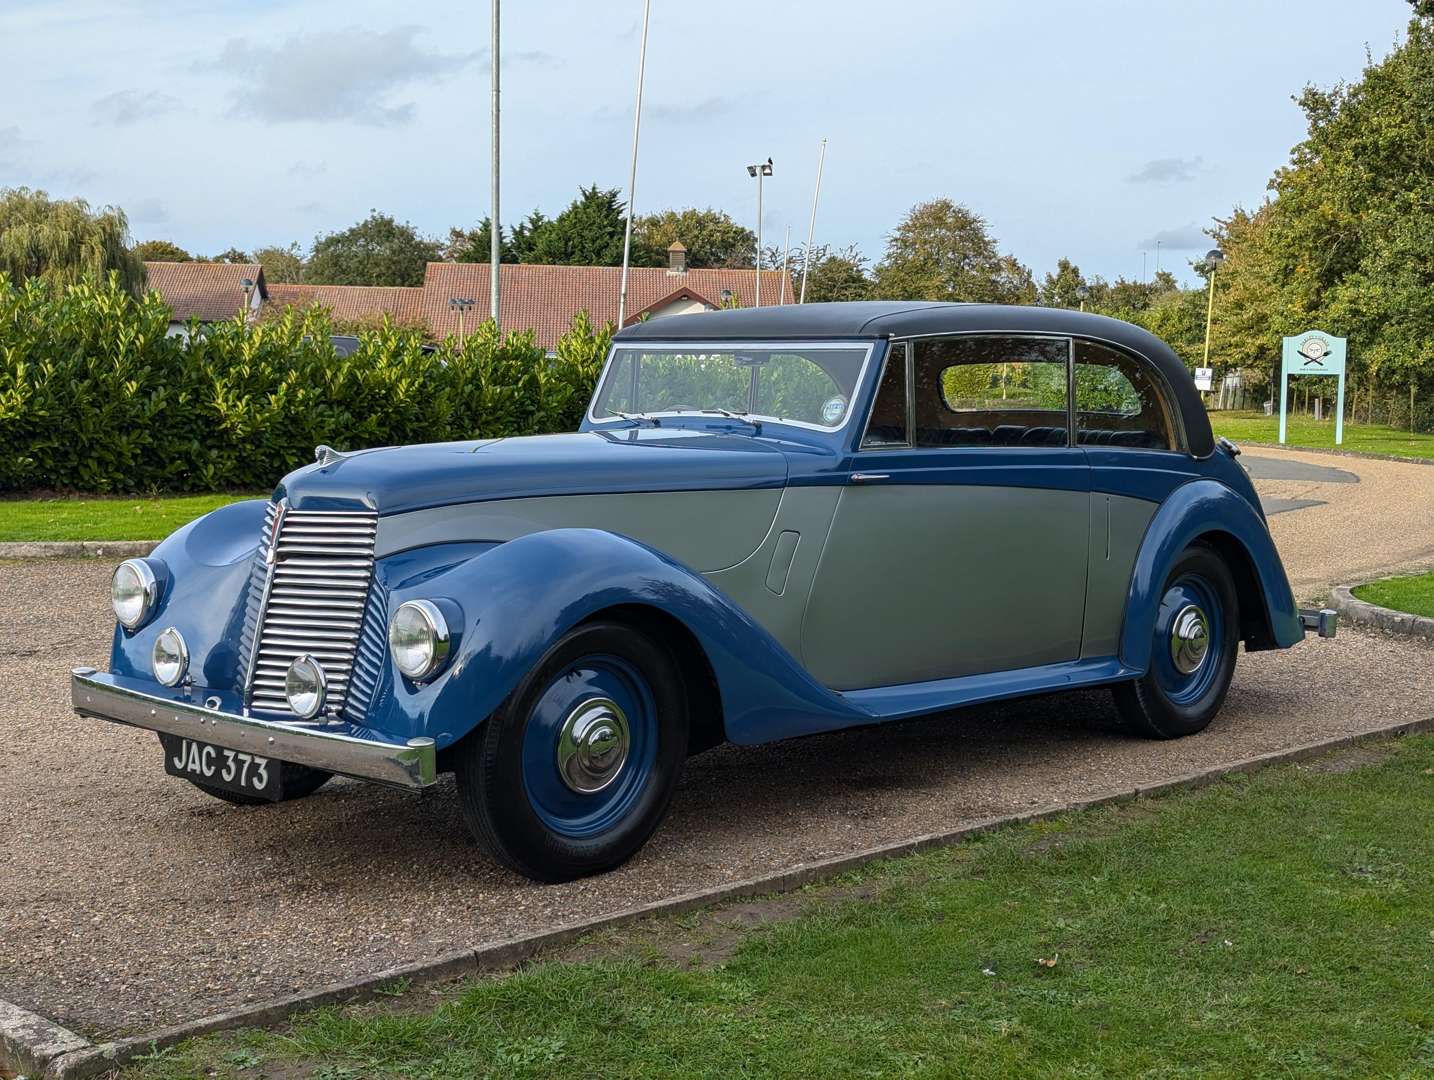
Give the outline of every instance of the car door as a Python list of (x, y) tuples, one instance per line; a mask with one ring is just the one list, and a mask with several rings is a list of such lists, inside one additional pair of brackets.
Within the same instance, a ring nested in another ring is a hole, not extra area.
[(975, 334), (920, 338), (893, 343), (825, 545), (803, 622), (802, 658), (815, 677), (834, 689), (869, 688), (1019, 669), (1076, 660), (1080, 654), (1089, 540), (1089, 470), (1082, 450), (1073, 444), (1070, 416), (1071, 340), (1060, 335)]

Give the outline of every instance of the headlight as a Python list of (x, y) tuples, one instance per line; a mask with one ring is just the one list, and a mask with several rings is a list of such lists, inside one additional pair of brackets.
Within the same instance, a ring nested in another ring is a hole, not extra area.
[(310, 719), (319, 714), (324, 706), (327, 687), (326, 675), (321, 665), (309, 655), (303, 655), (296, 658), (288, 668), (285, 679), (285, 694), (290, 707), (301, 719)]
[(189, 664), (189, 656), (186, 643), (178, 630), (172, 626), (162, 631), (156, 639), (152, 653), (152, 670), (157, 680), (164, 685), (172, 687), (180, 683), (186, 675)]
[(112, 580), (112, 604), (115, 615), (119, 622), (129, 630), (137, 629), (146, 620), (153, 609), (158, 596), (158, 584), (155, 574), (144, 559), (131, 559), (120, 564), (115, 571)]
[(427, 599), (404, 602), (396, 611), (390, 623), (388, 639), (395, 662), (401, 672), (410, 679), (420, 680), (436, 671), (446, 660), (450, 647), (450, 633), (445, 619), (437, 606)]

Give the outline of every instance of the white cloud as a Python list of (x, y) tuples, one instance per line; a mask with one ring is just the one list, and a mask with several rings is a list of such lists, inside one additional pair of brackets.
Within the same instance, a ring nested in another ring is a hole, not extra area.
[(373, 126), (403, 125), (414, 117), (413, 102), (394, 100), (401, 89), (420, 83), (440, 81), (481, 58), (481, 52), (447, 54), (421, 48), (415, 40), (420, 29), (408, 25), (379, 33), (354, 27), (296, 35), (275, 46), (257, 44), (244, 37), (229, 40), (217, 60), (217, 68), (241, 79), (231, 96), (234, 112), (277, 123), (347, 121)]
[(126, 126), (173, 111), (181, 105), (180, 101), (171, 95), (155, 91), (124, 90), (109, 94), (93, 102), (90, 107), (94, 123), (116, 126)]
[(1128, 182), (1140, 184), (1165, 184), (1185, 182), (1193, 180), (1203, 171), (1203, 160), (1199, 156), (1192, 158), (1165, 158), (1149, 160), (1140, 170), (1126, 178)]
[(137, 200), (128, 204), (126, 213), (130, 222), (136, 224), (158, 224), (166, 222), (169, 218), (168, 210), (156, 199), (151, 197)]

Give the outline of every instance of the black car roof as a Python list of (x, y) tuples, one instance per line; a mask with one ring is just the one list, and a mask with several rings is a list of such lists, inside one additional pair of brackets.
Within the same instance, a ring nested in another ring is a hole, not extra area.
[(1105, 316), (1073, 310), (1030, 306), (902, 301), (860, 301), (723, 310), (651, 319), (626, 326), (613, 337), (616, 345), (647, 341), (759, 341), (848, 339), (868, 340), (950, 333), (988, 332), (1061, 334), (1109, 342), (1146, 358), (1166, 379), (1180, 411), (1189, 449), (1195, 456), (1207, 456), (1213, 449), (1213, 437), (1206, 412), (1187, 366), (1165, 342), (1139, 326)]

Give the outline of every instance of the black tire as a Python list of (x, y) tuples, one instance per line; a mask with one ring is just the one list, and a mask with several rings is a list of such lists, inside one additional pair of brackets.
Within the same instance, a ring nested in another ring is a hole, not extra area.
[[(456, 747), (453, 760), (462, 815), (474, 838), (498, 863), (535, 880), (554, 884), (613, 869), (635, 854), (665, 817), (686, 756), (689, 733), (687, 698), (679, 667), (666, 647), (623, 623), (599, 621), (578, 626), (558, 640), (497, 711)], [(617, 741), (623, 752), (595, 755), (597, 773), (580, 773), (579, 782), (605, 784), (593, 792), (573, 790), (559, 763), (559, 743), (579, 715), (603, 702), (598, 715), (603, 723), (619, 724), (626, 737)]]
[[(1240, 634), (1238, 599), (1231, 572), (1215, 549), (1197, 541), (1180, 554), (1167, 577), (1155, 623), (1150, 668), (1142, 678), (1113, 687), (1116, 704), (1128, 728), (1135, 734), (1154, 739), (1171, 739), (1199, 733), (1211, 723), (1223, 703), (1236, 667)], [(1194, 659), (1174, 644), (1178, 627), (1182, 614), (1192, 605), (1203, 618), (1205, 628), (1203, 657), (1193, 671), (1184, 671)]]

